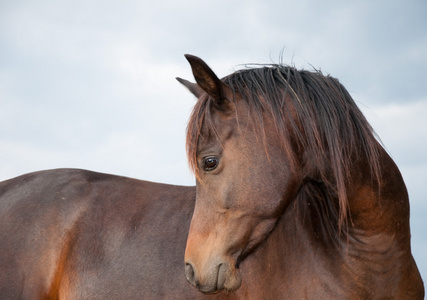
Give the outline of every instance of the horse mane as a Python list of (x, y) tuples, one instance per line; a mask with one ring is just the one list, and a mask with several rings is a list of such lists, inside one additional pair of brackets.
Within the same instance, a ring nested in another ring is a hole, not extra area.
[[(246, 101), (250, 111), (250, 116), (254, 121), (254, 126), (263, 132), (263, 115), (266, 111), (271, 117), (286, 149), (291, 149), (290, 140), (291, 134), (301, 149), (309, 150), (322, 180), (331, 192), (338, 198), (339, 207), (338, 228), (348, 223), (348, 204), (346, 188), (350, 178), (351, 166), (355, 160), (361, 157), (365, 158), (370, 168), (372, 180), (380, 183), (380, 174), (379, 153), (380, 145), (372, 128), (346, 89), (337, 79), (316, 70), (312, 71), (298, 70), (293, 67), (277, 64), (273, 64), (239, 70), (223, 78), (223, 83), (231, 88), (234, 95), (239, 95), (242, 101)], [(216, 132), (211, 113), (214, 102), (207, 94), (197, 102), (194, 108), (187, 127), (187, 153), (191, 169), (196, 172), (196, 158), (197, 144), (201, 134), (201, 129), (203, 125)], [(330, 166), (329, 170), (325, 166)]]

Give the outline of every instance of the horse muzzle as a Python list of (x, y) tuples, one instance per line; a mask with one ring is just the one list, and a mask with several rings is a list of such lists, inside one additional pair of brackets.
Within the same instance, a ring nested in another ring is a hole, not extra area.
[(212, 260), (198, 266), (194, 264), (188, 259), (185, 264), (185, 275), (188, 281), (200, 291), (206, 293), (215, 293), (224, 290), (233, 291), (240, 287), (242, 281), (239, 269), (235, 267), (235, 265), (228, 261)]

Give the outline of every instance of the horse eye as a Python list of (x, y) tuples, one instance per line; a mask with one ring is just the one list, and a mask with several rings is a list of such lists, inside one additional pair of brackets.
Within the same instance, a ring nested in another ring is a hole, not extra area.
[(219, 161), (219, 159), (215, 157), (208, 157), (204, 159), (203, 164), (203, 170), (206, 171), (211, 171), (215, 169), (218, 165)]

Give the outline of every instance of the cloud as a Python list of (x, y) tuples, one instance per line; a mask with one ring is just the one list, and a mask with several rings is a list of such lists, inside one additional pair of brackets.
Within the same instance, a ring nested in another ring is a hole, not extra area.
[(382, 141), (388, 151), (399, 167), (407, 184), (412, 202), (420, 205), (424, 204), (425, 184), (425, 174), (427, 174), (427, 123), (424, 118), (427, 114), (427, 97), (416, 102), (410, 102), (402, 104), (395, 104), (381, 105), (371, 108), (363, 108), (364, 112)]
[[(191, 53), (204, 58), (220, 77), (227, 75), (242, 64), (278, 62), (284, 49), (283, 61), (308, 70), (313, 66), (339, 79), (358, 102), (400, 168), (407, 184), (412, 204), (413, 239), (419, 256), (426, 252), (425, 191), (427, 140), (427, 92), (425, 84), (425, 71), (427, 67), (427, 5), (422, 1), (393, 0), (383, 4), (377, 1), (347, 2), (332, 0), (326, 2), (300, 1), (212, 1), (105, 1), (100, 5), (94, 1), (52, 1), (34, 2), (28, 1), (2, 3), (0, 13), (0, 113), (0, 180), (35, 170), (60, 167), (76, 167), (163, 182), (192, 185), (195, 181), (187, 167), (185, 152), (185, 127), (195, 98), (175, 81), (176, 75), (192, 80), (192, 74), (183, 54)], [(427, 261), (421, 261), (423, 274), (427, 274)]]

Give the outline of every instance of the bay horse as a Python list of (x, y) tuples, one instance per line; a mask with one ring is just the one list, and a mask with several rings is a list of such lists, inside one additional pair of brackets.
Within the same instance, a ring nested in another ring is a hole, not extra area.
[(317, 72), (300, 71), (281, 65), (271, 65), (238, 71), (220, 80), (204, 61), (194, 56), (186, 55), (197, 83), (179, 79), (198, 99), (188, 124), (187, 135), (188, 159), (196, 177), (196, 187), (173, 186), (83, 170), (61, 169), (31, 173), (0, 183), (0, 299), (329, 299), (423, 299), (424, 286), (410, 249), (409, 208), (408, 195), (398, 168), (376, 140), (371, 128), (343, 86), (335, 79)]
[(185, 252), (185, 272), (187, 280), (201, 292), (235, 291), (244, 298), (263, 299), (424, 299), (424, 289), (421, 277), (411, 252), (410, 239), (408, 194), (402, 177), (396, 165), (377, 140), (371, 127), (345, 88), (336, 79), (316, 71), (310, 72), (281, 65), (272, 65), (240, 70), (220, 80), (203, 60), (187, 54), (197, 85), (180, 79), (198, 99), (188, 125), (187, 138), (187, 151), (189, 162), (196, 176), (196, 201)]

